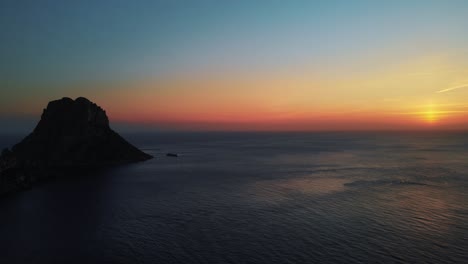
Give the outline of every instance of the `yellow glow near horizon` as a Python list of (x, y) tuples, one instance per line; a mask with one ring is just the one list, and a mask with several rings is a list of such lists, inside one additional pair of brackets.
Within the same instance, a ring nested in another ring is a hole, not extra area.
[(431, 108), (429, 108), (425, 113), (425, 120), (429, 123), (435, 123), (438, 119), (438, 113), (434, 110)]
[[(174, 75), (122, 82), (78, 84), (70, 89), (66, 96), (72, 97), (85, 96), (98, 103), (106, 110), (113, 121), (159, 126), (177, 129), (263, 130), (363, 130), (408, 129), (468, 129), (468, 105), (466, 101), (468, 94), (468, 87), (462, 86), (467, 83), (468, 63), (434, 57), (418, 57), (399, 62), (393, 62), (389, 59), (381, 59), (378, 64), (364, 61), (359, 64), (347, 67), (327, 69), (309, 67), (275, 72), (224, 72), (200, 74)], [(58, 88), (56, 93), (49, 95), (45, 99), (39, 100), (32, 96), (20, 107), (10, 103), (0, 104), (0, 113), (14, 113), (19, 109), (33, 113), (41, 113), (44, 102), (64, 96)], [(440, 92), (445, 87), (458, 88)]]
[(424, 105), (419, 107), (417, 107), (421, 109), (420, 111), (410, 112), (405, 113), (403, 114), (408, 114), (414, 116), (415, 118), (420, 120), (420, 122), (423, 122), (427, 124), (433, 124), (439, 121), (442, 114), (446, 113), (444, 112), (436, 109), (433, 104), (429, 104), (431, 105)]

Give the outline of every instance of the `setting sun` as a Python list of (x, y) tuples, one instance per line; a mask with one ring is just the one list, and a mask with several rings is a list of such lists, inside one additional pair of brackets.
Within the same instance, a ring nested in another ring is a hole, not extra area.
[(424, 114), (424, 118), (426, 122), (431, 123), (431, 124), (436, 122), (437, 121), (439, 116), (437, 111), (435, 111), (431, 106)]

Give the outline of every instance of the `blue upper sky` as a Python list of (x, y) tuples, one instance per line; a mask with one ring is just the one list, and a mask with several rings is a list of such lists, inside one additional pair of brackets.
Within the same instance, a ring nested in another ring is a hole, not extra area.
[(26, 81), (69, 79), (101, 79), (142, 75), (156, 75), (162, 73), (225, 68), (234, 69), (249, 67), (260, 70), (304, 63), (322, 63), (340, 59), (344, 56), (360, 57), (370, 53), (398, 51), (412, 53), (420, 49), (435, 49), (439, 46), (461, 48), (467, 44), (466, 23), (467, 1), (155, 1), (132, 1), (110, 0), (96, 1), (4, 0), (0, 5), (0, 27), (2, 34), (0, 51), (2, 78)]

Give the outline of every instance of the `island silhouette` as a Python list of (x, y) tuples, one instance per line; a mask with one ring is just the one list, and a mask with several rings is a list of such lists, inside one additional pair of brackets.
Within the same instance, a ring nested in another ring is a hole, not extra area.
[(109, 120), (105, 111), (100, 107), (84, 97), (80, 97), (74, 100), (66, 97), (61, 99), (49, 102), (33, 132), (11, 148), (3, 150), (0, 157), (0, 195), (9, 193), (29, 187), (36, 182), (52, 177), (64, 177), (77, 170), (86, 170), (121, 164), (149, 160), (152, 156), (143, 152), (131, 144), (109, 127)]

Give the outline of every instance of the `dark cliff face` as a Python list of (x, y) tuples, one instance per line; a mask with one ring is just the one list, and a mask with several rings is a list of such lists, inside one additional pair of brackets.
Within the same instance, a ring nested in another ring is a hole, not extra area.
[(38, 124), (33, 133), (37, 135), (73, 135), (77, 136), (102, 131), (109, 130), (109, 121), (104, 110), (87, 99), (81, 97), (74, 100), (67, 98), (50, 102), (44, 111)]
[(0, 158), (0, 194), (2, 181), (21, 181), (19, 177), (26, 180), (30, 179), (34, 180), (47, 177), (53, 173), (66, 173), (66, 169), (83, 168), (91, 168), (146, 160), (152, 157), (133, 146), (110, 128), (108, 118), (104, 110), (87, 99), (81, 97), (74, 100), (66, 98), (50, 102), (44, 111), (39, 122), (33, 132), (13, 147), (11, 151), (5, 151)]

